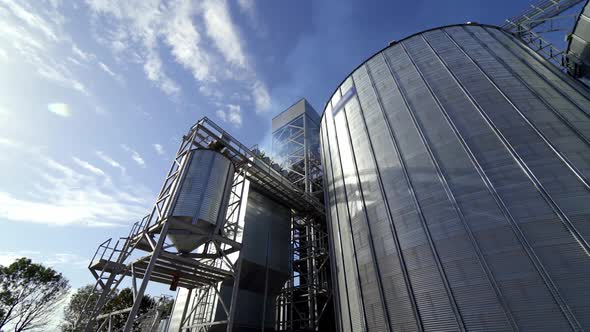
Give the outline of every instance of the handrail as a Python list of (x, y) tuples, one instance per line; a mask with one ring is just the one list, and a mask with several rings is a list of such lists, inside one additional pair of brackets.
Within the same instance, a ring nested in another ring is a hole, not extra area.
[[(224, 145), (234, 153), (233, 159), (239, 163), (243, 164), (249, 171), (254, 170), (266, 173), (259, 176), (248, 171), (250, 180), (265, 182), (272, 182), (280, 187), (276, 188), (283, 192), (283, 196), (289, 196), (290, 199), (301, 201), (299, 202), (291, 202), (303, 207), (307, 205), (306, 209), (315, 211), (323, 215), (324, 207), (314, 196), (293, 185), (290, 180), (285, 177), (266, 162), (211, 120), (207, 117), (203, 117), (194, 125), (190, 128), (189, 132), (185, 137), (190, 136), (194, 132), (204, 131), (208, 138), (217, 140)], [(273, 179), (270, 181), (264, 179), (264, 175), (270, 175)]]
[[(584, 0), (544, 0), (532, 5), (532, 3), (530, 8), (519, 15), (505, 20), (505, 23), (501, 27), (506, 30), (518, 29), (523, 26), (527, 29), (531, 29), (541, 24), (551, 17), (554, 17), (578, 4)], [(517, 31), (515, 32), (519, 33), (522, 31)]]
[[(106, 244), (108, 247), (108, 243), (113, 239), (111, 238), (110, 238), (106, 240), (98, 246), (93, 257), (90, 262), (88, 268), (89, 268), (92, 266), (95, 259), (98, 254), (98, 253), (102, 247)], [(106, 250), (106, 248), (105, 248), (102, 255), (101, 254), (101, 258), (103, 257), (104, 253)]]

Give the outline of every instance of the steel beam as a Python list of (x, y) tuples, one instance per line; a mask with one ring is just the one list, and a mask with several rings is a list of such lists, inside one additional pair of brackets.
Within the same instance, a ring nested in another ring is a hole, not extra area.
[(156, 264), (158, 256), (162, 249), (170, 223), (165, 223), (163, 227), (155, 249), (146, 270), (139, 288), (137, 291), (137, 297), (127, 318), (126, 323), (124, 327), (123, 332), (130, 332), (133, 326), (134, 321), (140, 306), (146, 287), (149, 282), (149, 278)]

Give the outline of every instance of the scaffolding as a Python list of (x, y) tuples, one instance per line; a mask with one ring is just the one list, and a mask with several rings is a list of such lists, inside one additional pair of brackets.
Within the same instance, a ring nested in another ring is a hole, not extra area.
[(504, 23), (501, 27), (505, 30), (512, 33), (523, 41), (537, 53), (554, 64), (562, 70), (566, 70), (567, 62), (565, 50), (558, 46), (547, 38), (547, 34), (555, 32), (561, 32), (565, 35), (571, 31), (577, 17), (575, 14), (565, 14), (568, 10), (583, 2), (583, 0), (542, 0), (535, 4), (531, 4), (529, 8), (521, 14), (510, 19), (506, 19)]
[[(324, 216), (302, 215), (294, 214), (291, 223), (291, 277), (286, 283), (277, 299), (277, 318), (276, 329), (280, 331), (322, 331), (330, 327), (325, 322), (332, 310), (331, 304), (332, 296), (330, 285), (329, 240)], [(273, 131), (273, 154), (278, 160), (286, 175), (298, 188), (316, 197), (323, 197), (321, 158), (319, 154), (319, 123), (314, 122), (308, 112), (315, 112), (304, 99), (289, 108), (285, 113), (299, 114), (294, 117), (288, 114), (283, 114), (289, 121)]]
[[(203, 301), (221, 304), (226, 318), (214, 322), (213, 309), (198, 312), (198, 320), (184, 326), (180, 330), (201, 330), (216, 324), (227, 324), (227, 331), (231, 331), (235, 308), (235, 293), (229, 303), (225, 303), (219, 293), (219, 286), (223, 280), (238, 280), (241, 260), (230, 260), (229, 256), (240, 251), (239, 235), (241, 230), (238, 224), (246, 179), (281, 203), (303, 215), (320, 218), (324, 215), (323, 205), (317, 198), (295, 186), (270, 165), (259, 158), (255, 154), (209, 119), (205, 117), (192, 126), (182, 141), (151, 212), (139, 222), (135, 223), (127, 236), (114, 241), (110, 239), (100, 244), (88, 268), (96, 280), (94, 287), (77, 321), (77, 330), (82, 329), (87, 332), (109, 330), (108, 319), (100, 319), (104, 305), (110, 300), (125, 277), (130, 277), (133, 294), (133, 305), (119, 314), (128, 315), (122, 332), (130, 332), (138, 316), (138, 312), (146, 287), (150, 281), (170, 285), (172, 289), (182, 287), (198, 293), (198, 299), (192, 310), (202, 309), (198, 302)], [(224, 222), (217, 225), (213, 233), (208, 235), (207, 241), (195, 251), (188, 253), (179, 253), (167, 239), (169, 229), (183, 228), (188, 232), (199, 234), (200, 230), (191, 225), (176, 219), (171, 214), (175, 203), (177, 190), (189, 165), (185, 161), (191, 150), (212, 148), (221, 152), (233, 162), (236, 170), (232, 185), (227, 215)], [(190, 322), (183, 318), (185, 325)], [(237, 286), (232, 290), (237, 293)]]
[(277, 331), (320, 331), (325, 312), (330, 309), (331, 295), (329, 284), (329, 259), (327, 234), (321, 222), (312, 218), (294, 218), (291, 224), (291, 248), (292, 266), (291, 277), (287, 282), (277, 299)]

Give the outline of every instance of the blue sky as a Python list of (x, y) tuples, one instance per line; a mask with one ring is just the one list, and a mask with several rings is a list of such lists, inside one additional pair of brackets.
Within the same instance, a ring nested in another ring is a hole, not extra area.
[(362, 61), (391, 41), (430, 27), (469, 21), (496, 24), (526, 8), (529, 2), (524, 0), (388, 1), (286, 1), (222, 0), (184, 1), (131, 0), (41, 1), (0, 0), (0, 264), (7, 264), (16, 257), (27, 256), (63, 271), (75, 288), (93, 281), (86, 267), (98, 244), (108, 238), (126, 235), (131, 224), (148, 213), (183, 134), (199, 117), (208, 116), (233, 133), (247, 145), (260, 144), (268, 146), (271, 117), (305, 96), (318, 111), (325, 101), (342, 79)]

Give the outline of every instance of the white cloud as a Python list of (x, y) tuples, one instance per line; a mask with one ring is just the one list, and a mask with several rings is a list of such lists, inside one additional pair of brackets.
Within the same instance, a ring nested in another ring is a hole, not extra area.
[(54, 56), (58, 50), (62, 50), (64, 46), (68, 49), (72, 48), (69, 38), (60, 28), (64, 20), (60, 13), (53, 10), (44, 10), (42, 15), (40, 9), (29, 5), (25, 2), (5, 0), (0, 3), (0, 9), (6, 8), (0, 16), (0, 42), (3, 46), (5, 53), (9, 54), (11, 60), (20, 61), (28, 64), (39, 76), (65, 87), (77, 90), (88, 96), (89, 94), (85, 86), (75, 76), (68, 67), (67, 57), (61, 57)]
[(79, 166), (97, 175), (105, 176), (105, 172), (99, 168), (93, 165), (86, 161), (80, 159), (76, 157), (73, 157), (74, 162)]
[(216, 111), (216, 115), (224, 122), (232, 123), (235, 127), (239, 127), (238, 128), (242, 126), (242, 118), (241, 109), (240, 105), (228, 104), (227, 107), (227, 111), (221, 110), (221, 109)]
[(39, 15), (33, 12), (31, 8), (24, 8), (21, 4), (28, 7), (27, 3), (21, 2), (17, 3), (13, 1), (9, 0), (3, 0), (3, 4), (9, 9), (10, 9), (13, 15), (25, 23), (30, 27), (38, 30), (47, 38), (54, 41), (58, 41), (57, 34), (53, 30), (53, 29), (47, 21)]
[(172, 17), (169, 22), (165, 25), (164, 31), (166, 43), (171, 47), (171, 51), (177, 62), (186, 68), (191, 71), (196, 80), (200, 81), (213, 79), (210, 75), (210, 64), (209, 55), (201, 49), (200, 44), (201, 39), (200, 35), (192, 21), (192, 17), (195, 13), (195, 9), (190, 1), (176, 1), (177, 6), (172, 11)]
[(31, 258), (33, 256), (38, 255), (41, 253), (38, 251), (21, 250), (17, 251), (0, 251), (0, 265), (5, 266), (7, 266), (11, 264), (16, 260), (23, 257), (27, 257)]
[(82, 66), (82, 63), (74, 58), (72, 57), (67, 57), (67, 60), (74, 64), (79, 65), (77, 66)]
[(179, 94), (181, 90), (179, 85), (176, 82), (169, 78), (162, 68), (162, 64), (161, 60), (159, 56), (156, 52), (156, 50), (150, 50), (147, 55), (146, 61), (144, 65), (144, 70), (149, 80), (154, 81), (162, 91), (171, 96), (175, 96)]
[(242, 119), (240, 106), (239, 105), (235, 105), (229, 104), (228, 107), (228, 122), (232, 123), (233, 124), (237, 127), (241, 127), (242, 123)]
[(163, 146), (159, 144), (153, 144), (153, 146), (156, 151), (159, 155), (164, 155), (165, 153)]
[(100, 38), (107, 38), (106, 43), (117, 53), (127, 50), (134, 53), (139, 52), (139, 56), (143, 64), (144, 71), (148, 79), (152, 81), (163, 91), (168, 95), (175, 96), (180, 93), (180, 86), (168, 76), (163, 68), (158, 48), (158, 37), (165, 29), (165, 23), (170, 21), (171, 17), (163, 17), (163, 11), (174, 4), (167, 6), (156, 1), (145, 1), (141, 0), (127, 1), (101, 0), (86, 0), (90, 8), (96, 15), (102, 15), (108, 19), (115, 18), (108, 21), (111, 25), (111, 32), (102, 31), (109, 27), (101, 24)]
[(114, 79), (119, 82), (122, 83), (123, 81), (123, 77), (119, 74), (115, 73), (111, 68), (104, 63), (100, 61), (99, 60), (98, 64), (100, 68)]
[(117, 76), (107, 65), (102, 62), (99, 62), (99, 67), (108, 74), (113, 77), (115, 77)]
[[(218, 83), (226, 89), (230, 89), (226, 95), (238, 94), (242, 95), (249, 94), (258, 114), (267, 111), (271, 106), (270, 96), (266, 87), (249, 63), (244, 40), (238, 27), (232, 19), (230, 8), (226, 0), (206, 0), (199, 2), (187, 0), (173, 0), (164, 2), (157, 0), (146, 1), (140, 0), (117, 1), (113, 0), (86, 0), (93, 14), (97, 39), (119, 56), (126, 51), (125, 59), (133, 59), (141, 64), (147, 78), (168, 95), (176, 98), (182, 94), (181, 86), (170, 77), (162, 57), (168, 55), (178, 64), (190, 72), (194, 79), (200, 83), (199, 92), (204, 96), (219, 100), (223, 95), (219, 89), (213, 89), (210, 85)], [(254, 1), (240, 0), (238, 4), (242, 10), (254, 14)], [(234, 114), (233, 119), (234, 123), (238, 123), (238, 117)], [(238, 84), (224, 84), (226, 81)]]
[(3, 23), (0, 27), (1, 37), (4, 37), (6, 41), (6, 45), (11, 45), (12, 48), (27, 56), (30, 54), (35, 54), (35, 51), (46, 50), (43, 40), (27, 30), (22, 26), (15, 25), (15, 22), (0, 16), (4, 20), (0, 21)]
[(4, 50), (0, 48), (0, 60), (9, 60), (9, 58), (8, 53)]
[(238, 128), (242, 126), (242, 117), (240, 113), (230, 113), (229, 116), (228, 121), (233, 124)]
[(127, 152), (131, 153), (131, 157), (136, 163), (142, 167), (146, 167), (145, 162), (144, 160), (138, 152), (132, 149), (126, 145), (125, 144), (121, 144), (121, 148)]
[(89, 262), (89, 258), (84, 258), (72, 253), (43, 253), (39, 251), (27, 250), (7, 251), (3, 249), (0, 253), (0, 265), (7, 266), (14, 262), (17, 259), (24, 257), (30, 258), (35, 263), (40, 263), (46, 266), (56, 268), (66, 266), (70, 266), (78, 268), (84, 268), (88, 266)]
[(116, 183), (110, 177), (91, 173), (79, 172), (67, 165), (57, 161), (41, 153), (19, 148), (14, 148), (9, 151), (22, 158), (26, 158), (31, 161), (30, 166), (35, 172), (28, 175), (27, 179), (19, 179), (23, 186), (29, 185), (33, 187), (32, 195), (22, 196), (8, 191), (4, 188), (0, 190), (0, 218), (19, 222), (38, 223), (54, 225), (71, 225), (76, 224), (97, 227), (107, 227), (127, 225), (139, 219), (146, 214), (151, 195), (146, 188), (138, 184), (121, 182)]
[(223, 93), (217, 89), (214, 89), (209, 86), (205, 85), (203, 85), (199, 87), (199, 92), (203, 95), (207, 97), (211, 97), (212, 96), (219, 99), (223, 97)]
[(44, 264), (51, 266), (63, 266), (61, 265), (76, 266), (82, 268), (87, 267), (90, 259), (86, 257), (82, 257), (78, 255), (71, 253), (54, 253), (47, 256), (43, 259)]
[(41, 76), (47, 79), (58, 83), (63, 86), (74, 89), (87, 95), (89, 94), (85, 86), (81, 82), (76, 79), (72, 77), (71, 73), (61, 65), (55, 66), (42, 62), (37, 64), (37, 73)]
[(230, 96), (231, 99), (240, 101), (244, 102), (248, 102), (252, 100), (251, 96), (248, 94), (243, 94), (235, 92)]
[(68, 105), (64, 103), (51, 103), (47, 106), (49, 111), (57, 115), (64, 117), (70, 117), (71, 115), (71, 111)]
[[(251, 84), (253, 87), (251, 92), (253, 97), (257, 113), (262, 113), (268, 111), (271, 105), (270, 96), (265, 85), (259, 79), (254, 79), (255, 75), (252, 69), (247, 66), (246, 60), (246, 56), (244, 52), (239, 31), (232, 21), (228, 6), (226, 1), (210, 0), (206, 0), (202, 2), (203, 11), (203, 15), (208, 36), (212, 39), (214, 43), (224, 57), (227, 62), (238, 67), (242, 68), (246, 71), (245, 76), (247, 81), (254, 80)], [(241, 125), (241, 116), (237, 113), (233, 113), (233, 117), (228, 114), (228, 121), (239, 126)], [(253, 2), (244, 1), (239, 3), (240, 7), (253, 13), (254, 7)], [(236, 76), (233, 72), (229, 76)]]
[(72, 44), (72, 52), (80, 59), (87, 62), (94, 58), (94, 55), (85, 52), (80, 49), (76, 44)]
[(223, 122), (226, 122), (227, 120), (227, 116), (225, 111), (223, 110), (218, 110), (217, 109), (216, 114)]
[(253, 0), (239, 0), (237, 1), (239, 8), (240, 6), (240, 10), (248, 14), (249, 15), (253, 16), (255, 12), (255, 1)]
[(116, 161), (112, 158), (101, 151), (97, 151), (95, 152), (98, 157), (106, 163), (115, 168), (116, 168), (120, 169), (122, 173), (125, 173), (126, 169), (120, 163)]
[(265, 85), (261, 81), (256, 81), (253, 87), (252, 92), (257, 113), (261, 113), (265, 112), (269, 110), (271, 105), (271, 99)]
[(23, 146), (22, 145), (22, 143), (6, 138), (0, 137), (0, 145), (7, 147), (15, 148)]
[(110, 114), (107, 110), (100, 106), (95, 105), (94, 110), (97, 114), (104, 115), (108, 115)]
[(93, 54), (82, 50), (74, 43), (72, 43), (72, 52), (77, 58), (68, 57), (67, 60), (77, 65), (84, 65), (78, 60), (80, 60), (86, 64), (92, 63), (96, 63), (100, 69), (119, 82), (123, 82), (123, 78), (120, 74), (116, 73), (107, 65), (103, 62), (97, 59), (97, 57)]
[(228, 62), (241, 67), (245, 67), (246, 63), (246, 59), (238, 32), (232, 21), (226, 0), (204, 0), (202, 3), (203, 11), (203, 15), (208, 36), (213, 40), (216, 46)]

